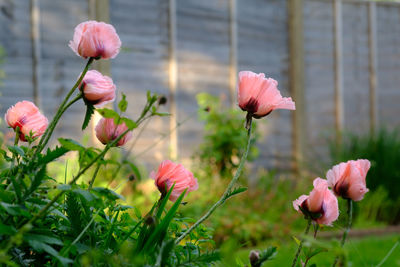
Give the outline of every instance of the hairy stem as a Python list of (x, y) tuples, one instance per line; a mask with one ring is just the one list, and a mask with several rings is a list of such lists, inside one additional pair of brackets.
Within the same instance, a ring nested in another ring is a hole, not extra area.
[[(99, 170), (101, 166), (101, 164), (102, 163), (98, 162), (97, 166), (91, 180), (90, 179), (88, 190), (90, 191), (92, 189), (95, 179), (97, 176)], [(100, 161), (102, 160), (104, 159), (100, 159)]]
[(179, 237), (176, 239), (175, 243), (177, 244), (181, 241), (198, 226), (204, 221), (220, 206), (227, 200), (229, 194), (236, 183), (241, 173), (245, 163), (247, 159), (248, 153), (250, 149), (251, 139), (251, 131), (252, 129), (251, 118), (250, 116), (250, 121), (247, 120), (246, 125), (246, 129), (248, 129), (247, 140), (247, 146), (245, 151), (240, 161), (239, 166), (234, 176), (223, 194), (219, 200), (197, 221)]
[[(301, 240), (296, 253), (294, 259), (292, 263), (292, 267), (295, 267), (299, 256), (303, 246), (304, 241), (303, 237), (302, 240)], [(310, 217), (308, 220), (307, 226), (305, 230), (304, 235), (307, 235), (310, 229), (311, 223), (312, 221)]]
[[(347, 236), (350, 231), (352, 224), (352, 223), (353, 203), (351, 199), (347, 199), (347, 209), (348, 221), (347, 226), (344, 232), (343, 233), (341, 243), (341, 247), (343, 247), (345, 243)], [(339, 256), (337, 256), (332, 266), (335, 267), (336, 265), (339, 261)]]
[[(64, 107), (67, 103), (69, 99), (76, 89), (79, 86), (88, 70), (94, 59), (95, 58), (89, 58), (89, 59), (84, 69), (79, 78), (69, 92), (59, 107), (59, 108), (56, 113), (56, 114), (50, 124), (41, 138), (37, 147), (35, 151), (34, 156), (41, 152), (46, 145), (52, 134), (61, 116), (65, 111), (65, 107)], [(71, 105), (67, 105), (68, 108)]]

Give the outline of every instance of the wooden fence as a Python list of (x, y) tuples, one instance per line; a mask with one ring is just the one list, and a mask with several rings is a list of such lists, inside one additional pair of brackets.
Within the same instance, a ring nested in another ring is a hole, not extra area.
[[(3, 114), (9, 106), (22, 99), (33, 99), (50, 118), (61, 99), (78, 75), (85, 63), (66, 47), (76, 25), (88, 18), (111, 22), (117, 29), (123, 44), (123, 50), (115, 60), (98, 62), (96, 67), (104, 73), (110, 73), (119, 89), (127, 94), (129, 102), (129, 115), (137, 115), (143, 105), (146, 90), (151, 90), (168, 96), (168, 105), (165, 109), (173, 114), (168, 118), (159, 118), (152, 121), (134, 150), (148, 161), (156, 162), (166, 157), (188, 159), (194, 153), (202, 137), (202, 124), (195, 119), (197, 108), (195, 94), (205, 91), (220, 96), (234, 106), (238, 71), (246, 69), (264, 73), (278, 80), (282, 93), (295, 99), (297, 108), (296, 112), (276, 111), (258, 124), (262, 134), (258, 164), (267, 167), (286, 168), (293, 163), (304, 163), (307, 158), (328, 154), (326, 136), (335, 137), (339, 143), (342, 131), (363, 132), (374, 131), (382, 125), (396, 126), (400, 124), (400, 22), (400, 3), (344, 0), (205, 0), (73, 0), (65, 1), (43, 0), (0, 0), (0, 43), (6, 50), (6, 61), (3, 67), (7, 75), (1, 89), (0, 110)], [(76, 104), (58, 127), (58, 133), (79, 139), (83, 136), (79, 130), (84, 106)], [(146, 154), (141, 153), (148, 147), (153, 148)], [(165, 141), (152, 145), (161, 138)]]

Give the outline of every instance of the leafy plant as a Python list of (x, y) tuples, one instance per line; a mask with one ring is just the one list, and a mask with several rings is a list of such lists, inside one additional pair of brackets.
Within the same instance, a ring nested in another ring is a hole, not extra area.
[[(199, 107), (199, 119), (205, 122), (204, 131), (204, 138), (198, 153), (194, 157), (198, 159), (200, 163), (200, 168), (207, 174), (211, 176), (231, 177), (233, 172), (237, 169), (241, 155), (242, 155), (246, 146), (247, 139), (246, 132), (242, 130), (245, 123), (243, 112), (235, 109), (225, 107), (219, 98), (206, 93), (201, 93), (196, 96)], [(250, 152), (248, 156), (248, 161), (254, 160), (258, 155), (258, 150), (255, 144), (257, 139), (256, 126), (254, 122), (253, 130), (256, 134), (252, 136)]]

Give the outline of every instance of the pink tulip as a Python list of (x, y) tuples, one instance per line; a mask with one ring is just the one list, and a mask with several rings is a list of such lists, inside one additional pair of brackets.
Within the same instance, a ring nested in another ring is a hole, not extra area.
[[(96, 136), (101, 143), (105, 145), (109, 143), (110, 143), (116, 139), (124, 132), (128, 129), (128, 128), (124, 122), (116, 126), (113, 118), (102, 118), (97, 124), (95, 128)], [(130, 131), (124, 135), (117, 143), (116, 146), (123, 146), (127, 141), (131, 139), (132, 135), (132, 131)]]
[(84, 97), (87, 101), (93, 105), (98, 108), (103, 106), (108, 103), (113, 102), (115, 99), (116, 93), (115, 95), (116, 87), (111, 78), (107, 76), (104, 76), (99, 72), (95, 70), (89, 70), (85, 75), (79, 88), (83, 93)]
[(168, 191), (175, 183), (174, 188), (169, 198), (171, 201), (175, 201), (183, 192), (186, 188), (187, 189), (186, 193), (193, 191), (198, 189), (198, 184), (197, 180), (190, 171), (184, 168), (184, 166), (180, 164), (177, 164), (169, 160), (164, 160), (159, 166), (157, 173), (153, 172), (150, 175), (151, 178), (155, 180), (155, 184), (160, 192), (163, 194), (166, 194), (166, 186)]
[(120, 38), (116, 32), (115, 28), (111, 25), (103, 22), (91, 21), (87, 21), (79, 24), (75, 29), (73, 39), (69, 44), (70, 48), (78, 55), (84, 58), (92, 57), (98, 59), (100, 58), (107, 59), (116, 57), (120, 50), (121, 44)]
[(239, 106), (243, 111), (247, 111), (255, 118), (260, 118), (265, 116), (272, 112), (275, 109), (284, 109), (295, 110), (295, 104), (290, 97), (286, 98), (282, 97), (278, 89), (277, 88), (278, 82), (271, 78), (266, 78), (264, 73), (257, 74), (250, 71), (242, 71), (239, 73), (238, 102)]
[(300, 196), (297, 200), (293, 201), (293, 207), (298, 211), (304, 212), (305, 216), (310, 216), (315, 221), (320, 224), (330, 225), (339, 217), (338, 203), (337, 199), (331, 190), (328, 189), (328, 183), (325, 179), (317, 178), (313, 181), (314, 189), (310, 192), (309, 196), (305, 195)]
[(341, 163), (335, 166), (327, 172), (327, 178), (329, 185), (333, 190), (335, 194), (342, 197), (346, 199), (351, 199), (354, 201), (358, 201), (362, 200), (365, 194), (369, 191), (366, 185), (366, 176), (368, 171), (370, 167), (370, 162), (365, 159), (360, 159), (355, 161), (351, 160), (345, 163)]
[(19, 137), (21, 141), (26, 141), (26, 136), (30, 136), (31, 131), (32, 133), (32, 137), (37, 137), (42, 135), (45, 131), (48, 125), (48, 120), (44, 115), (40, 113), (39, 109), (35, 105), (35, 104), (29, 101), (22, 101), (17, 103), (13, 106), (8, 109), (5, 115), (5, 119), (7, 123), (11, 128), (16, 129), (16, 127), (19, 127), (20, 133)]

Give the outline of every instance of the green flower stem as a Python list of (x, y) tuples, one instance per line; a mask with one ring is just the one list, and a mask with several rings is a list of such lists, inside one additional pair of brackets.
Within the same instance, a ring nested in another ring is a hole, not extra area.
[(15, 129), (15, 135), (16, 133), (14, 141), (14, 146), (17, 146), (19, 141), (20, 133), (20, 129), (18, 125)]
[(242, 157), (239, 164), (238, 168), (234, 176), (223, 194), (219, 200), (197, 221), (179, 237), (176, 239), (175, 243), (178, 244), (190, 233), (198, 226), (204, 221), (220, 206), (226, 201), (229, 195), (229, 194), (236, 183), (241, 173), (245, 163), (247, 159), (248, 153), (250, 149), (251, 139), (252, 120), (250, 116), (250, 122), (247, 117), (246, 128), (247, 130), (248, 128), (247, 141), (247, 146), (245, 152)]
[[(353, 205), (353, 201), (351, 199), (347, 199), (347, 207), (348, 223), (346, 228), (344, 232), (343, 233), (341, 243), (341, 247), (343, 247), (345, 243), (347, 236), (350, 231), (352, 224)], [(336, 265), (339, 261), (339, 256), (337, 256), (332, 266), (335, 267)]]
[[(101, 166), (101, 163), (99, 162), (97, 165), (97, 166), (91, 180), (90, 179), (88, 190), (90, 191), (92, 189), (95, 179), (97, 176), (99, 170)], [(100, 161), (103, 160), (103, 159), (104, 158), (100, 159)]]
[[(53, 120), (54, 124), (53, 125), (49, 131), (43, 142), (41, 148), (36, 152), (39, 153), (44, 149), (44, 148), (47, 144), (50, 138), (51, 137), (56, 125), (63, 114), (70, 106), (82, 98), (83, 98), (83, 95), (81, 93), (79, 94), (67, 104), (66, 103), (65, 107), (59, 109)], [(50, 128), (49, 126), (48, 130)], [(43, 137), (41, 140), (42, 141)]]
[(84, 69), (79, 78), (69, 92), (59, 107), (52, 121), (41, 138), (34, 154), (34, 156), (41, 152), (47, 143), (51, 136), (63, 112), (65, 112), (64, 106), (66, 105), (69, 99), (76, 89), (79, 86), (93, 61), (94, 61), (94, 58), (89, 58), (89, 59)]
[[(292, 267), (295, 267), (299, 256), (303, 246), (304, 239), (301, 240), (296, 253), (295, 256), (295, 257), (292, 263)], [(308, 220), (308, 223), (304, 233), (304, 235), (307, 235), (310, 229), (311, 224), (312, 220), (310, 217)]]

